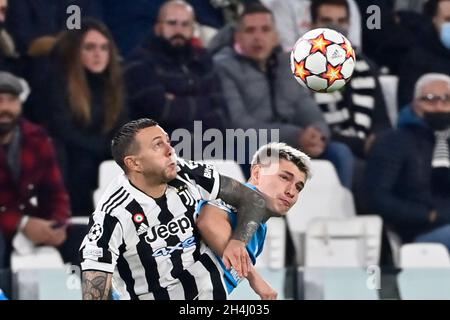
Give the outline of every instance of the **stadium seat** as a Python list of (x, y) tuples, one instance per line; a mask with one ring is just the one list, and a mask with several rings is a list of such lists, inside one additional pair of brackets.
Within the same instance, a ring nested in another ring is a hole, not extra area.
[(397, 282), (400, 298), (404, 300), (450, 300), (450, 268), (446, 267), (447, 268), (414, 268), (404, 269), (397, 275)]
[(114, 160), (106, 160), (101, 163), (99, 167), (98, 188), (94, 191), (93, 196), (94, 205), (98, 205), (97, 204), (106, 188), (112, 180), (118, 175), (124, 171), (118, 166)]
[(443, 244), (437, 243), (414, 243), (403, 245), (400, 250), (400, 268), (443, 268), (447, 267), (450, 268), (450, 257), (447, 248)]
[(282, 218), (273, 217), (267, 221), (267, 229), (266, 242), (265, 240), (263, 251), (257, 260), (256, 267), (259, 269), (267, 268), (272, 269), (280, 269), (284, 268), (285, 264), (285, 260), (286, 232), (285, 220)]
[(379, 264), (381, 247), (381, 241), (382, 221), (380, 217), (375, 215), (367, 215), (348, 218), (317, 218), (311, 221), (306, 232), (305, 249), (305, 267), (365, 267)]
[(378, 77), (384, 97), (387, 109), (388, 116), (391, 122), (392, 126), (396, 126), (398, 111), (397, 95), (398, 83), (398, 76), (392, 75), (382, 75)]
[(299, 197), (299, 201), (292, 207), (288, 213), (287, 217), (289, 225), (292, 231), (297, 250), (299, 262), (302, 266), (304, 259), (302, 255), (304, 251), (304, 236), (307, 226), (312, 219), (322, 217), (334, 217), (339, 218), (356, 216), (356, 212), (352, 193), (341, 185), (335, 169), (331, 162), (324, 160), (312, 160), (311, 163), (313, 176), (311, 180), (307, 182)]

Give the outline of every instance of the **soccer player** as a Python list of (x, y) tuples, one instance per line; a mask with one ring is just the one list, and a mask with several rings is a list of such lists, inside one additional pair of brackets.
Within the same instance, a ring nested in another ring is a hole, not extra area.
[(233, 267), (242, 275), (241, 263), (231, 257), (244, 255), (246, 245), (261, 222), (272, 216), (277, 216), (275, 201), (260, 193), (255, 191), (232, 179), (218, 174), (211, 166), (177, 159), (167, 134), (155, 121), (145, 118), (126, 123), (112, 140), (112, 156), (125, 173), (112, 182), (105, 192), (91, 218), (90, 229), (81, 246), (83, 299), (108, 299), (111, 287), (112, 275), (116, 269), (130, 299), (227, 299), (227, 293), (223, 277), (223, 271), (214, 254), (200, 239), (195, 226), (194, 215), (199, 200), (213, 200), (219, 198), (236, 207), (240, 213), (232, 238), (238, 240), (231, 242), (224, 251), (224, 256), (234, 261)]
[[(310, 161), (309, 157), (300, 151), (283, 143), (270, 143), (262, 147), (253, 155), (250, 180), (245, 185), (250, 188), (256, 189), (274, 199), (276, 210), (284, 215), (296, 202), (307, 180), (311, 177)], [(237, 217), (242, 213), (219, 199), (212, 201), (201, 201), (199, 207), (199, 216), (197, 220), (197, 226), (204, 242), (216, 252), (218, 256), (221, 256), (228, 242), (237, 240), (229, 240), (236, 225)], [(259, 274), (253, 266), (256, 262), (256, 257), (262, 252), (267, 228), (264, 220), (251, 239), (246, 248), (251, 261), (248, 268), (247, 278), (251, 287), (263, 299), (276, 299), (277, 293)], [(238, 285), (240, 278), (229, 268), (233, 263), (225, 256), (223, 260), (218, 258), (223, 269), (228, 292), (229, 294)]]

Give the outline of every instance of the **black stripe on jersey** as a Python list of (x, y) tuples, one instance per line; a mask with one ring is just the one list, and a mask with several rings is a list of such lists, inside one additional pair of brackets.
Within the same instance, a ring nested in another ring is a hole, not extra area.
[[(193, 235), (195, 238), (196, 247), (193, 253), (193, 257), (194, 261), (198, 261), (199, 260), (201, 255), (200, 250), (200, 242), (201, 236), (196, 226), (195, 220), (194, 217), (195, 211), (194, 214), (192, 214), (186, 215), (190, 222), (193, 227)], [(171, 186), (177, 189), (178, 190), (182, 190), (187, 187), (185, 182), (181, 180), (177, 179), (175, 179), (167, 183)], [(194, 211), (198, 205), (198, 201), (195, 201), (195, 202)]]
[(101, 211), (104, 211), (105, 206), (107, 206), (112, 199), (113, 198), (120, 192), (123, 190), (123, 187), (121, 187), (109, 197), (107, 201), (105, 201), (101, 208)]
[(126, 246), (124, 242), (119, 248), (119, 257), (117, 261), (117, 268), (122, 279), (125, 282), (127, 291), (130, 295), (130, 299), (134, 300), (138, 300), (138, 296), (136, 294), (134, 289), (135, 281), (132, 275), (132, 273), (128, 263), (124, 257), (123, 254), (126, 250)]
[(118, 194), (107, 206), (103, 206), (104, 208), (104, 210), (102, 211), (106, 212), (110, 211), (111, 208), (116, 206), (117, 202), (128, 192), (125, 190), (124, 190)]
[(208, 271), (210, 275), (211, 280), (213, 287), (213, 300), (226, 300), (227, 296), (226, 294), (225, 287), (222, 281), (222, 276), (219, 271), (217, 266), (214, 263), (208, 254), (204, 253), (200, 258), (200, 260), (203, 265)]
[(117, 203), (112, 207), (108, 210), (105, 212), (108, 214), (110, 214), (114, 209), (118, 207), (125, 202), (130, 195), (129, 193), (126, 193), (126, 195), (121, 201)]
[[(184, 250), (182, 248), (179, 250), (174, 250), (170, 255), (170, 259), (172, 263), (172, 268), (171, 273), (172, 277), (179, 279), (183, 287), (185, 295), (185, 300), (193, 300), (198, 294), (198, 289), (196, 284), (195, 279), (192, 275), (187, 272), (182, 273), (184, 269), (183, 262), (181, 257)], [(157, 204), (161, 210), (158, 216), (158, 220), (163, 224), (167, 225), (174, 217), (170, 212), (167, 205), (167, 199), (165, 195), (160, 198), (155, 200)], [(178, 236), (174, 235), (171, 235), (165, 239), (167, 246), (175, 247), (180, 244), (182, 240)], [(193, 222), (192, 218), (194, 209), (192, 209), (189, 215), (189, 208), (187, 208), (187, 211), (185, 215), (190, 221), (193, 227)]]
[[(145, 271), (145, 275), (147, 282), (148, 287), (148, 291), (153, 293), (155, 300), (169, 300), (170, 298), (167, 289), (161, 287), (159, 281), (160, 276), (158, 271), (156, 259), (152, 256), (153, 252), (152, 248), (145, 240), (145, 233), (139, 236), (140, 240), (136, 246), (137, 252), (141, 262), (141, 264)], [(133, 218), (135, 214), (143, 214), (144, 211), (137, 201), (133, 199), (126, 207), (126, 209), (131, 215), (131, 219), (133, 219), (133, 222), (137, 231), (141, 223), (146, 223), (148, 226), (148, 222), (144, 214), (144, 220), (140, 223), (136, 223)]]
[[(79, 261), (84, 261), (83, 255), (82, 253), (85, 248), (86, 245), (85, 244), (81, 247), (80, 248), (78, 252), (79, 254)], [(88, 232), (93, 225), (94, 223), (93, 216), (92, 214), (89, 218), (88, 226), (87, 227)]]
[(110, 215), (105, 215), (102, 227), (103, 227), (103, 232), (101, 236), (97, 242), (97, 247), (102, 248), (103, 248), (103, 256), (98, 258), (98, 262), (108, 263), (111, 264), (112, 262), (112, 256), (110, 251), (108, 250), (109, 246), (109, 242), (111, 238), (115, 228), (119, 221), (117, 218)]
[(180, 170), (177, 174), (184, 179), (190, 180), (194, 180), (196, 184), (197, 184), (204, 189), (209, 193), (211, 193), (213, 189), (215, 181), (212, 174), (213, 170), (211, 166), (201, 163), (189, 161), (179, 161)]

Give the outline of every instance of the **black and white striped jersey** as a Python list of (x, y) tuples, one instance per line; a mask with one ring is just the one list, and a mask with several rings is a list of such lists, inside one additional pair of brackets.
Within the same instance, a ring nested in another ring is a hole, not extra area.
[(195, 209), (200, 199), (211, 200), (216, 198), (219, 190), (219, 175), (212, 166), (178, 159), (178, 176), (168, 183), (168, 187), (163, 197), (155, 199), (150, 197), (132, 185), (125, 175), (118, 176), (107, 188), (90, 220), (90, 229), (80, 248), (82, 271), (95, 270), (118, 274), (125, 285), (127, 293), (131, 299), (226, 299), (227, 295), (223, 280), (223, 272), (212, 251), (201, 241), (195, 225)]

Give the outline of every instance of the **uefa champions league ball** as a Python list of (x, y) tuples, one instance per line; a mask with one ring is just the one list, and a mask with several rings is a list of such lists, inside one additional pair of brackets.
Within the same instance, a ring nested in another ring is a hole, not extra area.
[(311, 30), (303, 35), (296, 43), (291, 52), (291, 69), (296, 80), (305, 87), (317, 92), (332, 92), (343, 88), (350, 79), (353, 73), (355, 65), (355, 52), (347, 38), (340, 33), (334, 30), (325, 28), (320, 28)]

